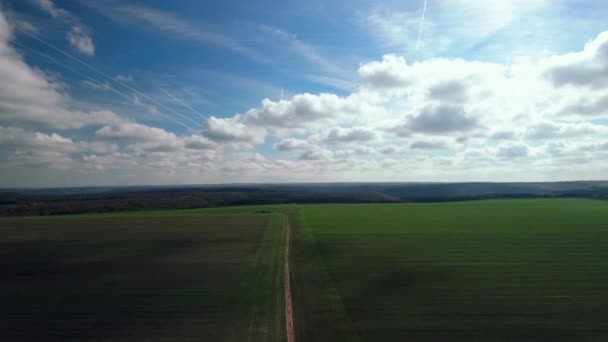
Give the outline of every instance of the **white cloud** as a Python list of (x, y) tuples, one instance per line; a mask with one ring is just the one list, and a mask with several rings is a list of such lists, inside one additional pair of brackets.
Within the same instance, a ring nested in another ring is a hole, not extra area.
[(333, 128), (322, 135), (321, 141), (327, 144), (348, 143), (362, 143), (367, 142), (376, 138), (376, 132), (371, 129), (365, 127), (361, 127), (345, 128), (337, 127)]
[(332, 152), (326, 149), (311, 149), (313, 150), (308, 150), (300, 153), (299, 158), (300, 160), (313, 161), (326, 161), (330, 162), (330, 158), (334, 155), (333, 154)]
[(42, 152), (68, 155), (74, 153), (88, 152), (103, 153), (109, 153), (114, 151), (118, 148), (114, 143), (100, 142), (74, 141), (70, 138), (61, 135), (56, 133), (46, 133), (34, 131), (30, 131), (17, 127), (6, 127), (0, 126), (0, 147), (9, 151), (22, 153), (27, 151), (30, 153), (34, 152), (38, 153)]
[(6, 19), (10, 26), (18, 30), (20, 30), (30, 34), (34, 34), (38, 33), (39, 29), (35, 24), (31, 22), (31, 19), (24, 16), (16, 12), (11, 11), (5, 8), (4, 14)]
[(184, 138), (185, 147), (189, 149), (196, 150), (213, 150), (218, 148), (218, 145), (209, 139), (205, 137), (198, 135), (192, 135)]
[[(51, 77), (41, 70), (30, 67), (10, 44), (13, 38), (13, 33), (0, 11), (0, 71), (4, 78), (0, 85), (0, 151), (5, 152), (8, 159), (1, 164), (2, 171), (15, 176), (2, 177), (3, 181), (15, 182), (20, 176), (20, 184), (31, 185), (37, 184), (31, 177), (40, 177), (34, 169), (46, 170), (45, 179), (58, 170), (71, 177), (85, 176), (91, 170), (119, 173), (129, 168), (133, 174), (160, 165), (167, 165), (172, 168), (199, 163), (203, 165), (213, 158), (220, 147), (209, 139), (200, 135), (179, 136), (165, 130), (134, 122), (108, 110), (85, 111), (73, 109), (74, 101), (66, 92), (67, 87), (59, 80)], [(93, 127), (97, 132), (92, 136), (85, 130), (78, 129)], [(85, 182), (96, 182), (90, 178)], [(69, 136), (74, 133), (78, 139)], [(62, 129), (62, 133), (52, 131)]]
[(608, 32), (604, 32), (591, 42), (586, 45), (583, 51), (554, 57), (548, 60), (548, 67), (546, 74), (556, 87), (568, 86), (579, 87), (586, 87), (594, 89), (604, 89), (608, 84)]
[(412, 149), (427, 150), (433, 150), (444, 149), (448, 148), (448, 144), (444, 141), (416, 141), (410, 145), (411, 150)]
[(118, 140), (145, 141), (159, 141), (172, 140), (176, 138), (175, 134), (166, 131), (162, 129), (131, 122), (132, 123), (125, 123), (115, 126), (104, 126), (95, 132), (95, 136), (100, 139), (113, 141)]
[(66, 39), (75, 50), (88, 56), (93, 56), (95, 53), (95, 46), (88, 28), (84, 25), (81, 22), (78, 18), (69, 12), (56, 6), (52, 0), (38, 0), (39, 7), (55, 18), (62, 20), (66, 24), (70, 26), (69, 31), (65, 34)]
[(522, 143), (513, 143), (511, 144), (507, 144), (499, 147), (497, 151), (497, 156), (504, 158), (510, 159), (515, 158), (520, 158), (528, 156), (530, 152), (530, 148), (526, 145)]
[(56, 7), (53, 1), (51, 0), (38, 0), (38, 3), (40, 7), (41, 8), (52, 16), (55, 17), (63, 17), (71, 15), (66, 11), (62, 9)]
[(356, 97), (342, 98), (334, 94), (322, 94), (318, 95), (308, 94), (299, 94), (290, 99), (277, 102), (266, 99), (262, 102), (262, 107), (250, 110), (241, 116), (236, 118), (244, 123), (255, 126), (279, 128), (285, 129), (311, 127), (323, 121), (327, 121), (339, 116), (360, 112), (358, 106)]
[(66, 34), (67, 39), (74, 49), (86, 55), (91, 56), (95, 55), (95, 47), (89, 32), (79, 26), (73, 26)]
[(33, 68), (26, 64), (21, 55), (9, 45), (12, 38), (12, 32), (5, 19), (0, 12), (0, 73), (3, 79), (0, 83), (0, 124), (9, 125), (41, 126), (63, 128), (78, 128), (89, 125), (104, 123), (115, 123), (121, 121), (119, 116), (110, 112), (84, 112), (70, 108), (70, 98), (62, 92), (64, 85), (40, 70)]
[(72, 140), (55, 133), (49, 134), (38, 132), (28, 132), (20, 128), (14, 127), (6, 127), (0, 126), (0, 145), (12, 147), (26, 147), (47, 148), (51, 148), (59, 146), (70, 147), (74, 145)]
[[(519, 166), (521, 159), (544, 158), (534, 146), (544, 141), (565, 141), (577, 138), (606, 137), (606, 125), (587, 121), (585, 115), (572, 114), (565, 122), (559, 111), (566, 105), (572, 105), (582, 98), (599, 98), (592, 90), (584, 88), (562, 87), (553, 84), (546, 76), (558, 56), (507, 64), (470, 61), (459, 59), (434, 59), (408, 64), (403, 57), (388, 54), (383, 60), (363, 63), (360, 68), (361, 87), (345, 97), (332, 94), (301, 94), (282, 101), (263, 100), (261, 107), (236, 115), (231, 119), (243, 125), (238, 127), (241, 131), (253, 128), (263, 129), (266, 135), (280, 138), (273, 148), (291, 155), (295, 160), (306, 161), (318, 166), (315, 170), (326, 176), (333, 167), (341, 168), (351, 163), (362, 172), (364, 163), (366, 172), (376, 167), (375, 172), (383, 172), (381, 165), (408, 166), (407, 156), (414, 152), (420, 166), (442, 168), (448, 165), (466, 170), (479, 164), (498, 172), (492, 165), (499, 162), (507, 169)], [(345, 143), (361, 145), (367, 150), (341, 149), (336, 145)], [(399, 156), (405, 161), (398, 163), (382, 161), (384, 155)], [(439, 149), (444, 157), (432, 159), (424, 154)], [(496, 146), (482, 151), (484, 145)], [(481, 151), (473, 158), (475, 149)], [(537, 165), (549, 165), (548, 161)]]
[(429, 88), (429, 97), (443, 103), (461, 103), (466, 101), (468, 97), (467, 90), (468, 92), (468, 85), (461, 81), (453, 81), (448, 80), (448, 81), (441, 83), (435, 85)]
[(401, 136), (409, 136), (416, 133), (440, 135), (455, 133), (465, 133), (479, 127), (478, 119), (466, 113), (463, 107), (451, 105), (442, 105), (440, 106), (426, 107), (422, 109), (420, 113), (406, 118), (404, 123), (390, 130)]
[(596, 125), (588, 122), (566, 123), (544, 122), (529, 127), (525, 135), (526, 139), (537, 140), (566, 139), (570, 138), (587, 137), (597, 136), (603, 133), (608, 133), (608, 126)]
[(313, 144), (308, 141), (303, 140), (295, 138), (286, 138), (281, 140), (273, 146), (276, 149), (282, 151), (306, 150), (309, 150), (313, 148)]
[(264, 140), (266, 133), (265, 129), (253, 127), (248, 127), (242, 123), (235, 119), (230, 119), (218, 118), (211, 116), (206, 122), (203, 131), (204, 136), (218, 143), (224, 143), (249, 146), (262, 143)]
[[(0, 113), (0, 147), (9, 156), (0, 171), (32, 175), (33, 165), (74, 175), (75, 179), (96, 179), (128, 181), (133, 173), (155, 182), (190, 183), (233, 181), (311, 181), (344, 179), (361, 180), (529, 180), (530, 175), (552, 179), (577, 175), (586, 167), (588, 178), (599, 178), (607, 152), (608, 133), (604, 71), (608, 43), (605, 34), (592, 41), (581, 52), (502, 63), (493, 63), (453, 58), (433, 58), (413, 63), (398, 55), (386, 55), (381, 60), (361, 63), (358, 83), (346, 95), (301, 93), (276, 102), (265, 98), (258, 106), (227, 117), (212, 116), (197, 132), (181, 132), (129, 120), (111, 111), (77, 110), (62, 81), (28, 65), (20, 54), (11, 47), (12, 31), (0, 16)], [(504, 23), (483, 25), (486, 35), (503, 28)], [(105, 90), (106, 84), (87, 84)], [(267, 152), (269, 142), (273, 142), (275, 151)], [(0, 176), (0, 182), (8, 182), (9, 176)], [(142, 105), (135, 96), (133, 102)]]
[[(473, 62), (455, 59), (438, 59), (411, 64), (394, 55), (381, 61), (361, 65), (362, 88), (343, 98), (330, 94), (302, 94), (281, 102), (264, 101), (261, 108), (251, 110), (233, 118), (247, 127), (264, 129), (267, 135), (286, 136), (274, 147), (291, 154), (300, 168), (320, 177), (329, 177), (336, 172), (346, 172), (353, 177), (364, 174), (368, 177), (381, 176), (404, 167), (411, 171), (407, 179), (414, 180), (439, 170), (456, 170), (453, 177), (474, 177), (476, 167), (480, 167), (499, 179), (521, 177), (527, 173), (508, 170), (534, 170), (538, 173), (548, 170), (547, 162), (530, 163), (531, 157), (543, 159), (543, 155), (530, 146), (531, 142), (514, 140), (523, 138), (538, 141), (569, 139), (573, 137), (588, 136), (592, 131), (597, 136), (605, 134), (604, 126), (587, 122), (582, 115), (577, 121), (559, 122), (553, 103), (555, 99), (578, 99), (575, 90), (556, 88), (544, 78), (541, 71), (550, 63), (545, 59), (534, 64), (508, 65)], [(357, 127), (365, 129), (377, 138), (360, 142), (361, 148), (349, 150), (336, 149), (323, 140), (334, 130), (333, 137), (349, 137), (347, 131)], [(475, 151), (488, 142), (487, 138), (506, 141), (497, 147), (483, 150), (473, 158), (473, 152), (468, 159), (459, 158), (461, 151)], [(400, 122), (407, 131), (402, 138), (392, 138), (380, 133)], [(596, 161), (600, 148), (595, 146), (583, 157), (578, 156), (577, 163), (590, 165)], [(409, 154), (398, 139), (405, 139), (409, 148), (416, 151), (416, 161), (409, 160)], [(440, 158), (427, 156), (427, 152), (439, 149), (448, 155)], [(574, 151), (560, 157), (560, 162), (553, 160), (553, 166), (574, 158)], [(412, 135), (429, 135), (436, 138), (409, 141)], [(282, 166), (274, 165), (265, 171), (280, 174)], [(549, 122), (554, 132), (542, 131), (541, 124)], [(376, 70), (394, 79), (374, 78)], [(466, 144), (455, 150), (456, 145), (448, 142), (446, 138)], [(568, 92), (571, 96), (565, 97), (561, 92)], [(296, 132), (301, 138), (292, 137)], [(527, 160), (525, 168), (521, 160)], [(395, 156), (388, 159), (384, 155)]]
[(392, 55), (385, 55), (382, 61), (374, 61), (360, 65), (359, 74), (362, 85), (372, 88), (403, 88), (408, 86), (414, 81), (408, 71), (409, 71), (407, 63), (402, 56)]
[(572, 115), (595, 116), (608, 116), (608, 95), (598, 94), (600, 96), (595, 96), (592, 98), (583, 94), (577, 102), (569, 103), (562, 108), (559, 113), (563, 115)]

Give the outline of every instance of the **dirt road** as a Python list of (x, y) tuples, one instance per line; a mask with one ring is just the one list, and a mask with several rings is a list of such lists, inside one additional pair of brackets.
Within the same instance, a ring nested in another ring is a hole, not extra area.
[(285, 304), (287, 342), (295, 342), (294, 322), (293, 317), (293, 310), (290, 281), (290, 265), (289, 261), (291, 229), (289, 221), (289, 215), (284, 215), (284, 223), (286, 240), (285, 251)]

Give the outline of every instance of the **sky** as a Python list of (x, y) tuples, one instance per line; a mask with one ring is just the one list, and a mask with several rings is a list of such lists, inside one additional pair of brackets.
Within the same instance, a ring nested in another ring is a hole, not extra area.
[(0, 187), (58, 187), (71, 186), (307, 182), (378, 182), (560, 181), (608, 179), (608, 12), (605, 0), (411, 0), (407, 1), (319, 0), (254, 1), (150, 0), (0, 0)]

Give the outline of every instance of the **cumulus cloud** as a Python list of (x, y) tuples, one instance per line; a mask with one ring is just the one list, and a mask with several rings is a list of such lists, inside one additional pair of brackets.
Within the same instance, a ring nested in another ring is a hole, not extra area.
[(368, 128), (364, 127), (342, 128), (337, 127), (332, 129), (323, 135), (321, 139), (324, 143), (331, 144), (341, 143), (364, 142), (372, 140), (376, 137), (376, 133), (372, 130)]
[(69, 12), (56, 6), (52, 0), (38, 0), (39, 7), (55, 18), (62, 20), (66, 24), (70, 26), (69, 30), (66, 34), (66, 39), (75, 50), (85, 55), (92, 56), (95, 54), (95, 47), (90, 33), (87, 27), (82, 24), (80, 20)]
[(448, 147), (447, 143), (443, 141), (416, 141), (410, 145), (411, 150), (412, 149), (427, 150), (431, 150), (444, 149)]
[[(281, 101), (264, 100), (261, 106), (223, 120), (237, 126), (228, 130), (239, 137), (247, 130), (258, 129), (263, 132), (260, 142), (271, 136), (279, 137), (274, 149), (290, 154), (299, 161), (306, 161), (314, 165), (326, 164), (325, 170), (351, 163), (362, 162), (361, 158), (371, 158), (366, 168), (383, 165), (382, 156), (387, 155), (405, 157), (409, 150), (418, 150), (417, 157), (422, 158), (422, 151), (445, 150), (448, 155), (441, 160), (423, 159), (431, 165), (460, 165), (465, 168), (475, 165), (491, 165), (493, 158), (499, 158), (505, 163), (515, 163), (523, 157), (538, 156), (530, 146), (539, 142), (606, 135), (605, 124), (586, 122), (583, 113), (570, 115), (579, 117), (565, 122), (560, 119), (560, 109), (567, 105), (572, 106), (583, 98), (601, 99), (600, 95), (587, 91), (577, 91), (554, 84), (546, 75), (559, 56), (507, 65), (496, 63), (484, 63), (459, 59), (432, 59), (412, 64), (407, 63), (404, 58), (396, 55), (387, 55), (382, 60), (364, 63), (359, 67), (360, 87), (344, 97), (331, 94), (300, 94)], [(480, 153), (475, 157), (463, 158), (460, 151), (472, 151), (486, 144), (494, 145), (500, 141), (500, 146)], [(357, 144), (366, 146), (367, 153), (359, 153), (353, 149), (340, 149), (341, 144)], [(214, 138), (212, 131), (204, 134), (217, 140), (231, 136), (226, 132)], [(406, 149), (400, 139), (406, 139)], [(401, 163), (387, 163), (393, 165), (404, 165)]]
[(598, 97), (593, 99), (585, 98), (584, 97), (573, 103), (566, 104), (563, 109), (561, 109), (559, 113), (563, 115), (572, 115), (595, 116), (606, 116), (608, 113), (608, 94), (604, 95), (603, 94)]
[(231, 143), (251, 145), (262, 143), (265, 137), (266, 133), (264, 129), (253, 127), (249, 127), (235, 119), (231, 118), (218, 118), (211, 116), (206, 122), (203, 130), (203, 134), (210, 139), (219, 143)]
[(116, 123), (122, 120), (119, 116), (108, 111), (94, 112), (85, 112), (72, 109), (70, 103), (70, 98), (62, 92), (64, 86), (60, 81), (37, 69), (30, 67), (23, 58), (10, 44), (14, 34), (3, 16), (0, 12), (0, 70), (3, 80), (0, 84), (0, 124), (11, 125), (41, 126), (61, 128), (80, 128), (87, 125), (103, 123)]
[(105, 126), (96, 131), (95, 136), (100, 139), (105, 140), (113, 140), (111, 141), (119, 140), (142, 141), (156, 141), (171, 140), (175, 138), (175, 134), (166, 131), (162, 129), (148, 126), (132, 122), (127, 123), (123, 123), (117, 126)]
[(605, 88), (608, 84), (608, 32), (604, 32), (591, 42), (586, 45), (583, 51), (555, 57), (549, 60), (549, 66), (546, 73), (555, 86), (559, 87), (566, 86), (578, 86), (599, 89)]
[(74, 144), (72, 140), (55, 133), (49, 134), (38, 132), (29, 132), (17, 127), (6, 127), (0, 126), (0, 145), (7, 147), (29, 147), (44, 148), (63, 147), (61, 148), (69, 147), (71, 148)]
[(273, 146), (276, 149), (282, 151), (306, 150), (311, 149), (313, 145), (308, 141), (303, 140), (295, 138), (287, 138), (281, 140)]
[[(182, 132), (134, 121), (109, 110), (84, 110), (68, 93), (69, 88), (59, 78), (27, 64), (21, 54), (10, 45), (14, 34), (0, 15), (0, 72), (4, 80), (0, 84), (0, 147), (9, 159), (0, 168), (1, 173), (25, 171), (33, 165), (98, 175), (140, 175), (170, 182), (210, 182), (235, 181), (225, 177), (247, 176), (239, 181), (330, 180), (349, 178), (355, 180), (432, 180), (427, 177), (464, 180), (482, 176), (502, 180), (561, 165), (587, 166), (600, 164), (606, 154), (608, 99), (606, 91), (606, 34), (602, 34), (578, 52), (506, 63), (479, 62), (457, 58), (431, 58), (411, 63), (397, 54), (383, 56), (382, 60), (363, 62), (358, 69), (359, 83), (346, 94), (302, 93), (277, 101), (263, 99), (260, 105), (225, 117), (212, 116), (197, 130)], [(50, 15), (62, 16), (61, 9), (46, 4)], [(152, 20), (151, 13), (137, 12), (141, 20)], [(317, 81), (332, 81), (324, 75), (314, 75)], [(108, 88), (105, 84), (87, 83), (89, 87)], [(486, 22), (488, 32), (501, 28)], [(267, 154), (268, 143), (272, 143), (275, 151)], [(130, 76), (121, 76), (119, 80), (131, 82)], [(133, 104), (144, 105), (134, 96)]]
[(515, 143), (511, 144), (504, 145), (499, 147), (497, 151), (497, 156), (502, 158), (511, 159), (520, 158), (528, 156), (530, 152), (530, 148), (526, 145), (522, 143)]
[(564, 139), (582, 137), (587, 137), (597, 135), (608, 132), (608, 128), (605, 126), (592, 124), (587, 122), (567, 123), (543, 122), (530, 127), (528, 129), (525, 135), (527, 139), (537, 140)]
[(13, 151), (18, 151), (22, 153), (26, 151), (39, 153), (42, 151), (67, 154), (84, 152), (107, 153), (115, 151), (118, 147), (113, 143), (92, 142), (82, 141), (75, 141), (69, 138), (56, 133), (46, 133), (35, 131), (30, 131), (17, 127), (6, 127), (0, 126), (0, 147)]
[(257, 126), (277, 128), (301, 128), (310, 126), (321, 121), (326, 121), (349, 112), (358, 112), (357, 104), (350, 98), (342, 98), (334, 94), (322, 94), (318, 95), (308, 94), (298, 94), (291, 99), (276, 102), (266, 99), (262, 102), (262, 108), (249, 110), (238, 119), (246, 124)]
[(209, 138), (198, 134), (194, 134), (189, 136), (178, 136), (161, 128), (153, 127), (133, 122), (129, 122), (116, 126), (105, 126), (96, 131), (95, 136), (99, 141), (128, 143), (132, 149), (141, 153), (142, 151), (153, 152), (170, 152), (190, 150), (200, 150), (214, 151), (219, 148), (218, 144)]
[(516, 134), (513, 131), (499, 130), (490, 134), (488, 138), (494, 140), (510, 140), (514, 138)]
[(444, 102), (461, 103), (466, 101), (467, 97), (467, 85), (460, 81), (447, 81), (442, 83), (436, 84), (429, 88), (429, 97), (440, 102)]
[[(14, 34), (0, 11), (0, 71), (4, 79), (0, 84), (0, 150), (8, 157), (2, 164), (2, 173), (23, 174), (22, 184), (33, 185), (33, 181), (25, 176), (34, 174), (31, 168), (64, 170), (74, 176), (87, 170), (113, 170), (124, 173), (123, 167), (141, 172), (159, 165), (168, 165), (172, 168), (197, 164), (199, 169), (216, 155), (218, 147), (216, 143), (199, 134), (180, 136), (162, 129), (134, 122), (108, 110), (95, 110), (87, 111), (74, 109), (74, 100), (66, 92), (67, 88), (59, 79), (28, 65), (22, 56), (10, 45)], [(2, 177), (13, 182), (14, 178)], [(90, 128), (95, 132), (91, 137)], [(74, 139), (72, 133), (80, 138)]]
[(407, 63), (403, 57), (395, 55), (385, 55), (382, 61), (375, 61), (364, 64), (360, 67), (359, 72), (360, 81), (363, 86), (374, 88), (386, 88), (403, 87), (407, 86), (413, 81), (412, 76), (408, 72), (408, 67)]
[(313, 150), (308, 150), (303, 152), (299, 155), (299, 159), (301, 160), (314, 161), (324, 160), (328, 160), (333, 156), (332, 152), (326, 149), (317, 149)]
[(95, 47), (89, 32), (79, 26), (73, 26), (66, 34), (66, 38), (72, 46), (74, 48), (78, 51), (86, 55), (91, 56), (95, 55)]
[(434, 135), (446, 134), (463, 132), (467, 132), (472, 130), (479, 126), (478, 120), (474, 117), (466, 113), (463, 107), (451, 105), (443, 105), (439, 106), (429, 106), (422, 109), (420, 113), (407, 118), (404, 123), (390, 130), (401, 136), (408, 136), (415, 133), (429, 134)]
[(41, 9), (42, 9), (54, 17), (65, 17), (70, 15), (68, 12), (55, 6), (54, 2), (51, 0), (38, 0), (38, 3)]
[(212, 150), (218, 148), (218, 145), (209, 139), (205, 137), (198, 135), (192, 135), (184, 138), (185, 146), (186, 148), (196, 150)]
[[(335, 127), (327, 131), (311, 136), (306, 140), (295, 138), (285, 138), (274, 144), (274, 149), (281, 151), (305, 151), (302, 155), (319, 155), (318, 151), (324, 147), (321, 146), (330, 146), (355, 144), (360, 144), (369, 142), (377, 137), (377, 133), (373, 130), (365, 127), (353, 127), (349, 128)], [(362, 146), (356, 149), (361, 153)], [(368, 152), (374, 149), (365, 147)]]

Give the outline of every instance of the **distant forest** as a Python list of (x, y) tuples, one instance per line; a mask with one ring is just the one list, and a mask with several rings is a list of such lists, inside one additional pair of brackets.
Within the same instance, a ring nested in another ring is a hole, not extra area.
[(152, 187), (143, 186), (135, 187), (96, 187), (74, 188), (32, 189), (0, 189), (0, 216), (47, 215), (176, 209), (183, 209), (227, 206), (298, 203), (377, 203), (461, 201), (485, 199), (512, 198), (584, 198), (608, 200), (608, 181), (584, 182), (517, 183), (336, 183), (314, 184), (257, 184), (198, 186)]

